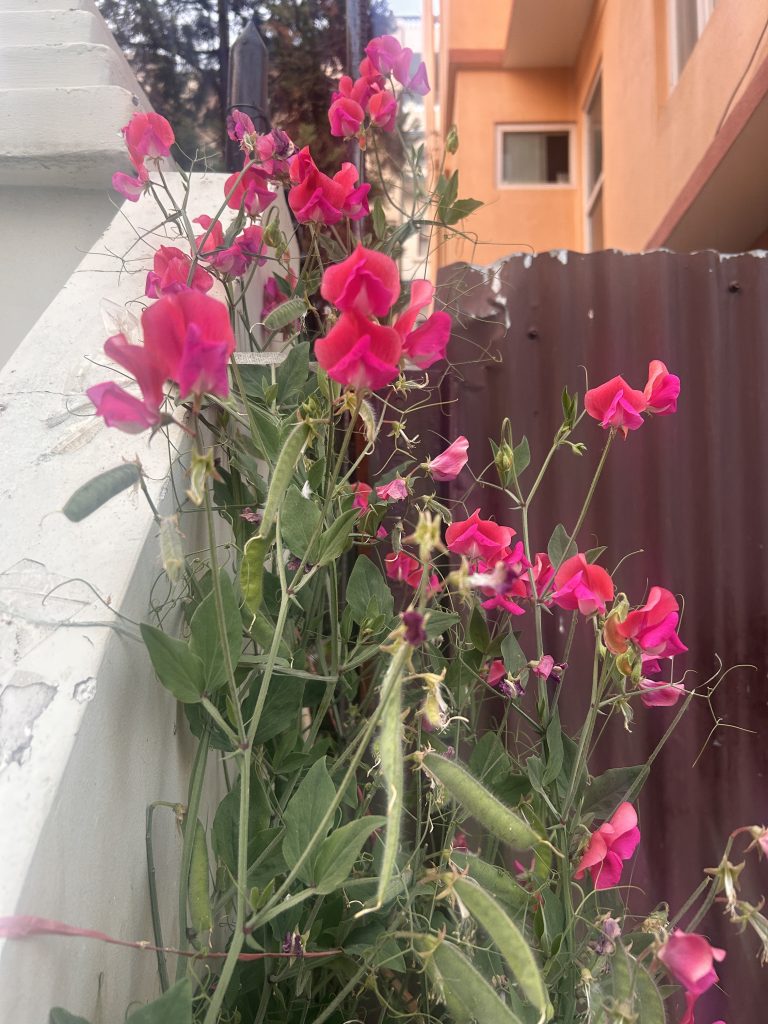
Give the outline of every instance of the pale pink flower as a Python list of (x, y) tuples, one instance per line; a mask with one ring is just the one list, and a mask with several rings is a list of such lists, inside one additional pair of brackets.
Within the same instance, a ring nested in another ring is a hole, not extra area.
[(378, 73), (385, 76), (392, 75), (407, 89), (420, 95), (426, 95), (429, 89), (425, 66), (422, 61), (412, 75), (411, 68), (413, 60), (413, 51), (409, 48), (404, 48), (395, 37), (388, 35), (373, 38), (364, 49), (371, 65)]
[(626, 437), (628, 431), (639, 428), (643, 422), (642, 414), (647, 408), (647, 399), (642, 392), (632, 389), (621, 376), (616, 376), (604, 384), (586, 392), (584, 399), (585, 409), (590, 416), (599, 421), (602, 427), (621, 429)]
[(376, 487), (377, 496), (383, 500), (388, 501), (396, 501), (404, 499), (408, 497), (408, 486), (406, 481), (399, 477), (395, 477), (394, 479), (385, 484)]
[(468, 450), (469, 442), (465, 436), (460, 435), (439, 455), (427, 462), (427, 470), (436, 481), (450, 481), (456, 478), (468, 461)]
[(353, 508), (358, 508), (363, 512), (367, 511), (369, 505), (370, 497), (372, 493), (372, 486), (365, 482), (357, 482), (350, 485), (355, 495), (352, 505)]
[(126, 199), (132, 202), (137, 202), (143, 193), (149, 189), (150, 185), (149, 173), (143, 165), (138, 170), (135, 179), (123, 172), (115, 172), (112, 177), (112, 186), (114, 190), (118, 192)]
[(637, 817), (634, 807), (627, 801), (618, 806), (613, 816), (593, 833), (577, 867), (573, 879), (580, 880), (586, 871), (590, 871), (595, 889), (605, 889), (618, 885), (623, 869), (623, 862), (631, 858), (640, 841), (640, 832), (637, 826)]

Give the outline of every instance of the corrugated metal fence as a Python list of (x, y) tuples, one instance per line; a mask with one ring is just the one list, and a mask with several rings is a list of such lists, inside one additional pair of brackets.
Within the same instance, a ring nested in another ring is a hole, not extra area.
[[(580, 547), (609, 546), (601, 561), (611, 570), (625, 553), (644, 550), (621, 564), (616, 585), (639, 604), (649, 585), (660, 584), (685, 597), (682, 637), (690, 649), (684, 663), (699, 683), (714, 673), (717, 654), (725, 666), (751, 663), (730, 673), (710, 703), (697, 699), (656, 765), (641, 801), (643, 851), (633, 881), (647, 893), (636, 901), (641, 910), (666, 897), (675, 909), (701, 880), (702, 869), (717, 864), (728, 832), (741, 824), (768, 824), (768, 682), (768, 550), (765, 537), (768, 500), (768, 260), (755, 253), (726, 258), (710, 251), (689, 255), (660, 252), (638, 255), (604, 252), (587, 255), (568, 253), (513, 257), (487, 272), (459, 264), (441, 273), (440, 295), (457, 322), (449, 354), (459, 373), (442, 380), (443, 409), (418, 423), (422, 433), (469, 437), (474, 472), (480, 473), (490, 458), (488, 438), (498, 438), (502, 418), (509, 416), (517, 437), (527, 433), (535, 465), (545, 456), (560, 420), (561, 387), (584, 394), (586, 369), (593, 387), (620, 372), (634, 387), (644, 387), (649, 359), (661, 357), (683, 382), (678, 414), (650, 421), (612, 449), (595, 502), (582, 531)], [(584, 458), (560, 450), (532, 510), (534, 549), (543, 549), (556, 522), (574, 523), (605, 437), (591, 419), (576, 438), (589, 444)], [(738, 937), (716, 908), (704, 924), (711, 937), (730, 951), (721, 973), (728, 1000), (713, 992), (696, 1016), (705, 1022), (722, 1015), (732, 1024), (755, 1019), (755, 1001), (768, 980), (757, 965), (754, 936)], [(598, 754), (602, 767), (638, 763), (654, 748), (674, 712), (639, 707), (631, 736), (616, 721), (603, 737)], [(572, 672), (566, 680), (564, 702), (571, 722), (586, 710), (590, 681)], [(498, 491), (484, 490), (466, 503), (515, 526)], [(557, 658), (563, 647), (565, 620), (550, 619), (546, 649)], [(752, 890), (768, 892), (768, 865), (751, 872)], [(452, 486), (451, 497), (461, 497), (472, 480), (464, 475)]]

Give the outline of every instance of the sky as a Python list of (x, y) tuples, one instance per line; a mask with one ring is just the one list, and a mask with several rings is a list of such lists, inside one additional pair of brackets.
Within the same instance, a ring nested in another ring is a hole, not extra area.
[(422, 0), (390, 0), (390, 8), (395, 16), (399, 16), (420, 15), (422, 6)]

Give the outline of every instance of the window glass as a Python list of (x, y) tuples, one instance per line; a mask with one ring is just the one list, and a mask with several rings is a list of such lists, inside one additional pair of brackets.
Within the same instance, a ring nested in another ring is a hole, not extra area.
[(586, 112), (588, 157), (587, 162), (587, 192), (591, 193), (603, 172), (603, 138), (602, 115), (602, 78), (599, 78), (593, 92)]
[(502, 138), (502, 181), (506, 184), (568, 184), (570, 180), (569, 153), (569, 131), (542, 132), (538, 131), (504, 131)]

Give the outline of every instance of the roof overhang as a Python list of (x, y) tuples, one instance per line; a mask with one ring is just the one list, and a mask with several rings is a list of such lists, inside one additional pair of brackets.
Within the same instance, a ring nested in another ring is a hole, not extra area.
[(505, 50), (504, 67), (509, 68), (570, 67), (575, 63), (595, 0), (513, 0), (511, 15)]

